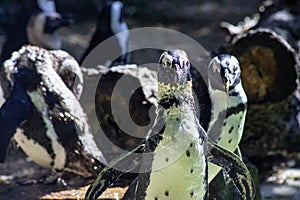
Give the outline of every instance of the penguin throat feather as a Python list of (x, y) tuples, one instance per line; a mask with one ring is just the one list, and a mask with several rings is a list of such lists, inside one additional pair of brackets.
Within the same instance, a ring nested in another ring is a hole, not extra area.
[(166, 109), (170, 108), (172, 106), (179, 106), (185, 103), (189, 104), (194, 101), (193, 100), (192, 89), (192, 83), (193, 82), (189, 81), (184, 85), (180, 85), (178, 84), (174, 86), (175, 85), (166, 84), (168, 85), (159, 82), (158, 85), (158, 103)]

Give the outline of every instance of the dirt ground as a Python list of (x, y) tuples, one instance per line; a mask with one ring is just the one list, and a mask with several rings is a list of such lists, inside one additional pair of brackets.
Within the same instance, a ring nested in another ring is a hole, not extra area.
[[(140, 18), (134, 18), (129, 16), (128, 21), (128, 27), (133, 28), (147, 26), (156, 26), (168, 28), (179, 31), (193, 38), (209, 51), (216, 50), (224, 41), (225, 34), (219, 28), (219, 22), (224, 21), (235, 23), (247, 16), (253, 14), (256, 10), (259, 0), (244, 0), (240, 1), (228, 0), (219, 0), (207, 1), (176, 1), (177, 5), (165, 5), (167, 1), (162, 1), (161, 5), (155, 5), (151, 7), (159, 13), (156, 17), (148, 14)], [(24, 155), (21, 150), (12, 145), (8, 154), (7, 159), (4, 164), (0, 164), (0, 200), (8, 199), (12, 200), (27, 199), (37, 199), (42, 196), (51, 192), (65, 190), (67, 187), (57, 183), (48, 185), (43, 184), (31, 185), (19, 185), (17, 183), (27, 180), (41, 178), (45, 178), (51, 174), (51, 171), (43, 168), (37, 165)], [(88, 21), (79, 21), (75, 24), (67, 28), (62, 28), (59, 33), (63, 41), (63, 49), (67, 51), (77, 59), (79, 59), (87, 46), (90, 38), (95, 28), (94, 20)], [(88, 184), (91, 181), (75, 175), (71, 174), (66, 174), (65, 179), (71, 189)], [(0, 41), (4, 42), (4, 36), (1, 36)]]

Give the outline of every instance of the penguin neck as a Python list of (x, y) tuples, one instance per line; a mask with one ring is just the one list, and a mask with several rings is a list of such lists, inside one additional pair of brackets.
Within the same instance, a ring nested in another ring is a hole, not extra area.
[(189, 80), (186, 84), (182, 85), (178, 84), (174, 84), (172, 85), (170, 84), (158, 83), (158, 92), (157, 96), (158, 100), (158, 104), (162, 106), (166, 109), (169, 109), (170, 107), (177, 106), (191, 105), (194, 101), (194, 99), (192, 93), (192, 84)]
[(174, 119), (178, 121), (179, 120), (187, 115), (191, 115), (195, 114), (194, 107), (194, 98), (192, 94), (192, 85), (191, 81), (189, 81), (184, 85), (180, 85), (172, 86), (159, 83), (158, 86), (158, 104), (164, 108), (164, 112), (166, 116), (167, 115), (169, 119)]

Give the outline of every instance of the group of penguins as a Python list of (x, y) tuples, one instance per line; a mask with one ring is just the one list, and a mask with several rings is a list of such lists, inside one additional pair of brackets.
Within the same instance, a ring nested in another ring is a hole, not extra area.
[[(247, 98), (242, 86), (240, 66), (236, 58), (230, 55), (220, 55), (213, 58), (207, 67), (208, 77), (207, 87), (211, 101), (211, 120), (204, 131), (196, 115), (195, 102), (192, 90), (192, 77), (190, 71), (191, 66), (187, 54), (182, 50), (174, 49), (163, 53), (159, 59), (159, 65), (157, 73), (158, 85), (156, 116), (155, 123), (144, 140), (134, 149), (108, 163), (103, 154), (96, 145), (85, 113), (78, 100), (80, 96), (75, 83), (75, 78), (83, 79), (79, 66), (75, 60), (65, 52), (58, 50), (48, 51), (44, 49), (61, 49), (61, 43), (55, 32), (59, 27), (70, 24), (70, 20), (65, 21), (56, 11), (53, 0), (38, 0), (37, 6), (40, 11), (29, 17), (30, 24), (25, 28), (27, 37), (25, 43), (33, 46), (20, 47), (7, 40), (2, 50), (1, 83), (0, 91), (3, 95), (3, 100), (0, 110), (0, 128), (1, 132), (0, 151), (0, 162), (4, 162), (11, 139), (13, 138), (27, 155), (39, 165), (50, 168), (57, 172), (69, 171), (87, 177), (97, 177), (86, 193), (85, 199), (96, 199), (123, 174), (138, 170), (139, 174), (129, 187), (123, 199), (150, 199), (154, 200), (165, 199), (208, 199), (208, 185), (222, 169), (233, 182), (243, 199), (252, 199), (256, 196), (254, 186), (250, 173), (242, 160), (238, 145), (242, 136), (247, 106)], [(109, 37), (128, 29), (123, 16), (123, 4), (117, 0), (106, 4), (100, 12), (96, 30), (88, 48), (82, 58), (80, 64), (93, 48)], [(116, 38), (121, 56), (114, 63), (120, 65), (130, 62), (127, 54), (128, 38)], [(12, 52), (18, 50), (11, 56)]]

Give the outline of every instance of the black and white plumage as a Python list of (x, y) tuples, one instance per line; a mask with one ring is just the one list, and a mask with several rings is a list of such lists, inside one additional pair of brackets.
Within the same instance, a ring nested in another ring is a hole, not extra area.
[[(200, 125), (195, 112), (189, 61), (185, 52), (181, 50), (173, 50), (163, 53), (160, 59), (160, 65), (158, 69), (158, 106), (156, 111), (157, 115), (155, 122), (146, 139), (140, 146), (125, 155), (121, 156), (108, 165), (99, 175), (87, 191), (85, 199), (95, 199), (121, 175), (139, 166), (140, 171), (137, 180), (132, 183), (123, 199), (136, 199), (140, 200), (145, 199), (206, 199), (208, 195), (207, 168), (207, 162), (209, 161), (222, 167), (237, 186), (244, 199), (252, 199), (255, 193), (251, 177), (246, 167), (243, 163), (237, 156), (213, 143), (207, 136), (204, 130)], [(119, 169), (123, 165), (123, 171)], [(144, 153), (141, 155), (136, 153)]]
[(57, 49), (61, 49), (62, 47), (62, 42), (60, 38), (55, 32), (61, 25), (60, 19), (59, 17), (55, 17), (53, 18), (46, 15), (48, 14), (44, 12), (40, 12), (35, 14), (30, 18), (30, 19), (27, 26), (27, 32), (28, 40), (29, 44), (45, 48), (51, 50)]
[(56, 12), (55, 3), (53, 0), (37, 0), (38, 5), (42, 12), (36, 12), (32, 14), (26, 28), (29, 44), (41, 47), (49, 50), (60, 49), (62, 48), (62, 42), (60, 38), (56, 32), (59, 28), (63, 26), (67, 26), (74, 23), (74, 19), (70, 16), (63, 16)]
[[(0, 141), (1, 150), (0, 153), (0, 161), (4, 161), (6, 154), (7, 146), (12, 136), (22, 149), (33, 161), (42, 166), (50, 168), (58, 172), (65, 170), (87, 177), (96, 175), (106, 162), (102, 153), (95, 144), (87, 118), (81, 106), (72, 91), (68, 86), (74, 85), (76, 76), (79, 80), (78, 82), (82, 81), (82, 75), (76, 60), (63, 51), (48, 51), (41, 48), (30, 46), (26, 46), (14, 53), (12, 58), (3, 64), (5, 75), (11, 86), (8, 91), (9, 93), (6, 101), (0, 109), (0, 130), (4, 131), (0, 134), (6, 139)], [(61, 79), (66, 76), (65, 80)]]
[[(232, 152), (238, 151), (239, 152), (238, 145), (242, 137), (246, 114), (247, 104), (247, 97), (243, 89), (241, 78), (241, 71), (238, 60), (234, 56), (222, 54), (213, 58), (208, 67), (208, 89), (212, 104), (211, 109), (211, 119), (208, 130), (208, 136), (220, 146)], [(209, 176), (209, 182), (217, 175), (221, 168), (210, 163), (208, 168)]]
[[(124, 16), (125, 10), (123, 3), (119, 1), (108, 1), (101, 10), (98, 16), (97, 20), (96, 29), (94, 33), (87, 49), (80, 60), (80, 65), (84, 60), (93, 49), (102, 42), (111, 37), (116, 36), (113, 38), (111, 38), (109, 48), (104, 50), (108, 53), (107, 62), (112, 62), (111, 66), (116, 65), (121, 65), (129, 63), (130, 54), (126, 52), (128, 52), (129, 44), (129, 34), (127, 25), (124, 20)], [(121, 55), (117, 60), (112, 60), (116, 58), (110, 58), (111, 55)], [(99, 63), (103, 65), (106, 65), (106, 63)]]
[(58, 28), (74, 23), (74, 20), (70, 17), (65, 17), (56, 12), (55, 3), (53, 0), (36, 0), (28, 2), (29, 1), (22, 1), (21, 4), (22, 8), (16, 18), (13, 26), (8, 30), (7, 34), (7, 38), (2, 48), (1, 55), (1, 63), (10, 58), (12, 53), (20, 49), (24, 45), (29, 44), (52, 50), (55, 49), (61, 49), (62, 42), (59, 37), (55, 32)]

